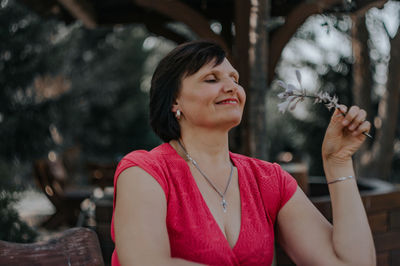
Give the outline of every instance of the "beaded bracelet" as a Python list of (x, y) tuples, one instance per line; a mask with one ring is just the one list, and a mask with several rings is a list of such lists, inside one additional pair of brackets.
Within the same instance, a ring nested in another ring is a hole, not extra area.
[(352, 179), (354, 177), (352, 176), (346, 176), (344, 177), (340, 177), (327, 183), (328, 185), (331, 184), (338, 182), (340, 182), (348, 179)]

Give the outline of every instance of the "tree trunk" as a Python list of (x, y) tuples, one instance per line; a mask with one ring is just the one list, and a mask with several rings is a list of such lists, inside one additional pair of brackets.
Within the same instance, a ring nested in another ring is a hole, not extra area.
[(367, 45), (369, 37), (368, 31), (366, 25), (365, 16), (352, 15), (352, 44), (354, 61), (353, 68), (353, 95), (354, 103), (367, 111), (371, 115), (368, 120), (370, 120), (373, 118), (373, 114), (370, 112), (371, 108), (372, 74), (371, 71), (371, 65), (370, 61), (368, 45)]
[(250, 42), (249, 53), (250, 79), (247, 97), (247, 112), (249, 140), (250, 155), (262, 159), (267, 159), (267, 152), (268, 146), (266, 140), (266, 102), (267, 82), (268, 42), (268, 33), (266, 29), (266, 23), (269, 17), (269, 8), (270, 2), (261, 0), (252, 0), (251, 3), (250, 13), (249, 38)]
[(398, 119), (400, 90), (400, 52), (398, 48), (400, 45), (400, 33), (399, 31), (393, 40), (391, 42), (391, 47), (387, 86), (387, 89), (382, 99), (379, 104), (378, 113), (378, 117), (381, 121), (381, 128), (377, 131), (376, 138), (374, 142), (370, 153), (365, 155), (361, 160), (363, 167), (361, 173), (362, 176), (371, 177), (378, 177), (382, 179), (388, 179), (390, 175), (391, 167), (394, 151), (393, 149), (397, 123)]
[[(240, 74), (240, 78), (239, 81), (241, 86), (245, 89), (246, 95), (249, 95), (250, 81), (249, 56), (249, 22), (251, 4), (249, 0), (235, 0), (235, 34), (233, 48), (233, 62), (234, 66)], [(248, 127), (248, 111), (249, 105), (246, 103), (241, 124), (236, 128), (230, 132), (230, 149), (235, 152), (247, 155), (251, 155), (250, 154)]]
[[(371, 105), (372, 79), (371, 65), (370, 61), (368, 43), (369, 36), (367, 28), (364, 14), (355, 13), (355, 14), (351, 16), (352, 20), (352, 45), (354, 62), (353, 67), (353, 84), (352, 91), (354, 104), (367, 111), (368, 114), (367, 121), (373, 121), (374, 116)], [(354, 162), (356, 171), (358, 174), (362, 167), (361, 158), (362, 154), (368, 151), (370, 147), (370, 143), (368, 139), (355, 155)]]

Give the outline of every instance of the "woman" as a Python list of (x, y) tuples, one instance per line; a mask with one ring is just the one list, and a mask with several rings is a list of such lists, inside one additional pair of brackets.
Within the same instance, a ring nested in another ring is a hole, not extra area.
[(114, 213), (112, 227), (112, 237), (116, 244), (112, 264), (117, 265), (271, 265), (273, 256), (274, 229), (277, 225), (277, 240), (297, 265), (375, 265), (375, 250), (370, 230), (355, 180), (351, 157), (366, 138), (362, 133), (370, 130), (370, 124), (365, 122), (366, 112), (353, 105), (349, 110), (342, 106), (345, 118), (336, 110), (327, 129), (322, 148), (324, 167), (332, 201), (333, 217), (333, 226), (323, 217), (307, 198), (291, 176), (278, 165), (228, 152), (228, 131), (240, 123), (246, 97), (244, 90), (239, 84), (239, 75), (226, 58), (223, 50), (216, 44), (204, 41), (196, 41), (178, 46), (161, 61), (153, 76), (150, 94), (150, 118), (153, 129), (165, 143), (150, 151), (136, 151), (124, 156), (115, 173)]

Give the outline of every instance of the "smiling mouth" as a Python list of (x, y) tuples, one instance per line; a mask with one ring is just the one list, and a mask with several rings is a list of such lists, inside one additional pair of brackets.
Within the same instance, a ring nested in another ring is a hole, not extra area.
[(233, 99), (228, 99), (226, 100), (222, 100), (224, 101), (217, 102), (217, 104), (237, 104), (238, 102), (237, 100)]

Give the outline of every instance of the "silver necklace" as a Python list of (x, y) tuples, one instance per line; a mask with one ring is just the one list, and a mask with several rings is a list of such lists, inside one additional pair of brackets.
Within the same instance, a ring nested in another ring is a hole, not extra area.
[(182, 143), (178, 139), (178, 143), (184, 152), (187, 158), (195, 167), (206, 180), (217, 193), (218, 193), (222, 200), (221, 199), (221, 204), (224, 212), (226, 213), (227, 209), (227, 203), (225, 199), (225, 196), (230, 184), (232, 178), (233, 170), (233, 165), (231, 162), (231, 168), (230, 173), (227, 184), (223, 193), (220, 192), (217, 188), (199, 167), (197, 163), (188, 153)]

